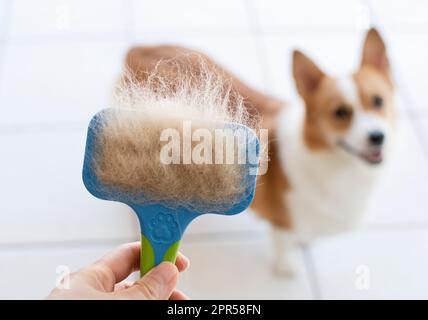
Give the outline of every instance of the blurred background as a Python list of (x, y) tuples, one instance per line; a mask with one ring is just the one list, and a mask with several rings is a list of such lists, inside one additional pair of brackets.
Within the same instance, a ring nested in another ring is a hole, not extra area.
[(93, 261), (120, 243), (140, 239), (136, 217), (120, 204), (98, 200), (87, 192), (80, 180), (87, 124), (93, 114), (108, 105), (111, 88), (120, 71), (126, 49), (135, 44), (177, 44), (204, 51), (252, 86), (290, 101), (296, 97), (290, 71), (291, 49), (299, 48), (309, 55), (324, 69), (334, 74), (350, 73), (358, 64), (363, 34), (371, 24), (378, 27), (387, 43), (399, 90), (401, 139), (394, 162), (382, 181), (370, 213), (370, 220), (362, 230), (318, 241), (301, 250), (298, 273), (292, 278), (279, 278), (272, 273), (268, 225), (249, 212), (233, 217), (205, 216), (191, 224), (181, 249), (191, 260), (192, 266), (181, 278), (179, 287), (192, 298), (326, 299), (428, 298), (428, 135), (428, 108), (426, 81), (428, 70), (428, 2), (423, 0), (299, 0), (203, 0), (90, 0), (0, 0), (0, 298), (45, 298), (65, 269), (75, 270)]

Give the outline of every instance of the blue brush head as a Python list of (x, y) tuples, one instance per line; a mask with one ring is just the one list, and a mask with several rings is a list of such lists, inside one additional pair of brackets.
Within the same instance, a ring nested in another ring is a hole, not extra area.
[[(105, 109), (96, 114), (90, 122), (88, 129), (83, 169), (83, 181), (88, 191), (96, 197), (104, 200), (117, 201), (127, 204), (137, 213), (140, 223), (142, 235), (148, 242), (153, 249), (154, 263), (158, 264), (163, 260), (168, 249), (180, 240), (187, 225), (197, 216), (208, 213), (227, 215), (233, 215), (244, 211), (250, 204), (253, 198), (255, 190), (259, 156), (259, 141), (253, 130), (241, 124), (233, 123), (215, 124), (220, 129), (226, 129), (236, 138), (233, 151), (240, 153), (240, 157), (234, 157), (234, 163), (224, 164), (204, 164), (204, 170), (197, 167), (202, 164), (171, 164), (172, 167), (164, 166), (161, 170), (180, 170), (181, 166), (187, 166), (186, 170), (200, 170), (200, 174), (217, 174), (222, 171), (222, 166), (234, 166), (232, 172), (240, 174), (232, 183), (238, 183), (233, 196), (217, 199), (215, 187), (208, 200), (197, 196), (198, 190), (205, 186), (194, 186), (195, 195), (185, 195), (186, 202), (177, 199), (176, 192), (174, 197), (170, 196), (168, 188), (157, 193), (155, 198), (151, 187), (144, 188), (140, 186), (134, 188), (124, 184), (122, 180), (114, 180), (115, 176), (109, 179), (103, 179), (102, 171), (103, 163), (109, 162), (109, 166), (115, 166), (116, 156), (123, 156), (126, 160), (127, 148), (131, 149), (132, 161), (139, 160), (144, 173), (145, 157), (149, 157), (153, 161), (152, 150), (146, 148), (147, 140), (154, 136), (137, 134), (141, 128), (135, 127), (135, 137), (130, 129), (135, 123), (126, 124), (128, 120), (132, 121), (141, 116), (144, 120), (144, 115), (138, 114), (135, 110), (123, 109)], [(113, 151), (117, 149), (117, 154), (113, 153), (114, 156), (106, 159), (103, 150), (106, 144), (112, 142), (108, 139), (116, 139)], [(147, 126), (148, 133), (151, 129), (151, 124), (163, 119), (150, 119), (141, 122), (141, 126)], [(115, 122), (118, 118), (121, 122), (121, 126), (109, 131), (109, 120)], [(127, 128), (126, 139), (117, 139), (121, 135), (119, 128)], [(128, 175), (138, 182), (138, 177), (131, 171)], [(193, 182), (191, 178), (183, 182), (183, 187)], [(115, 137), (110, 136), (108, 132), (115, 132)], [(128, 143), (127, 139), (132, 139), (132, 144)], [(161, 173), (158, 179), (163, 179)], [(195, 171), (188, 171), (193, 175)], [(207, 182), (211, 178), (207, 176)]]

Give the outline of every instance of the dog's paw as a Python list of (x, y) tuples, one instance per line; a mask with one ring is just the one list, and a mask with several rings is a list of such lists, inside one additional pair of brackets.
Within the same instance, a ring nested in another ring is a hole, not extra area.
[(293, 260), (288, 257), (282, 257), (284, 258), (279, 258), (274, 260), (273, 265), (273, 270), (274, 274), (280, 277), (291, 277), (295, 276), (297, 272), (297, 268)]

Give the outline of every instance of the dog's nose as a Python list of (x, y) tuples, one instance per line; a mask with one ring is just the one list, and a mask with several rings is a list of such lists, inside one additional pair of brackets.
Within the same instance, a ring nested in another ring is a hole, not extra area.
[(385, 137), (383, 132), (379, 131), (374, 131), (369, 133), (369, 143), (372, 145), (376, 146), (380, 146), (383, 144)]

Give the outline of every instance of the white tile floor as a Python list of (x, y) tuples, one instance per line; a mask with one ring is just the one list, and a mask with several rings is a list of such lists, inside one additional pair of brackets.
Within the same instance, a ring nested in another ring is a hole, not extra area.
[(118, 73), (126, 48), (132, 44), (175, 43), (204, 50), (252, 85), (288, 99), (295, 96), (290, 74), (290, 51), (299, 48), (310, 54), (327, 70), (343, 74), (357, 65), (363, 29), (371, 19), (379, 26), (388, 42), (397, 77), (401, 100), (401, 139), (393, 165), (380, 186), (367, 227), (358, 232), (323, 240), (301, 250), (299, 271), (294, 279), (280, 279), (271, 274), (268, 226), (249, 212), (235, 217), (206, 216), (195, 221), (185, 238), (182, 249), (192, 260), (191, 269), (181, 278), (180, 287), (194, 298), (271, 298), (275, 299), (352, 298), (428, 298), (428, 278), (425, 271), (428, 266), (428, 104), (425, 100), (428, 45), (428, 3), (423, 0), (412, 0), (298, 1), (285, 0), (185, 1), (111, 0), (89, 1), (53, 0), (36, 2), (29, 0), (0, 0), (0, 164), (0, 298), (43, 298), (55, 283), (57, 267), (63, 265), (75, 269), (91, 261), (118, 244), (138, 237), (136, 218), (123, 206), (93, 199), (84, 188), (80, 179), (86, 124), (95, 111), (108, 105), (110, 89)]

